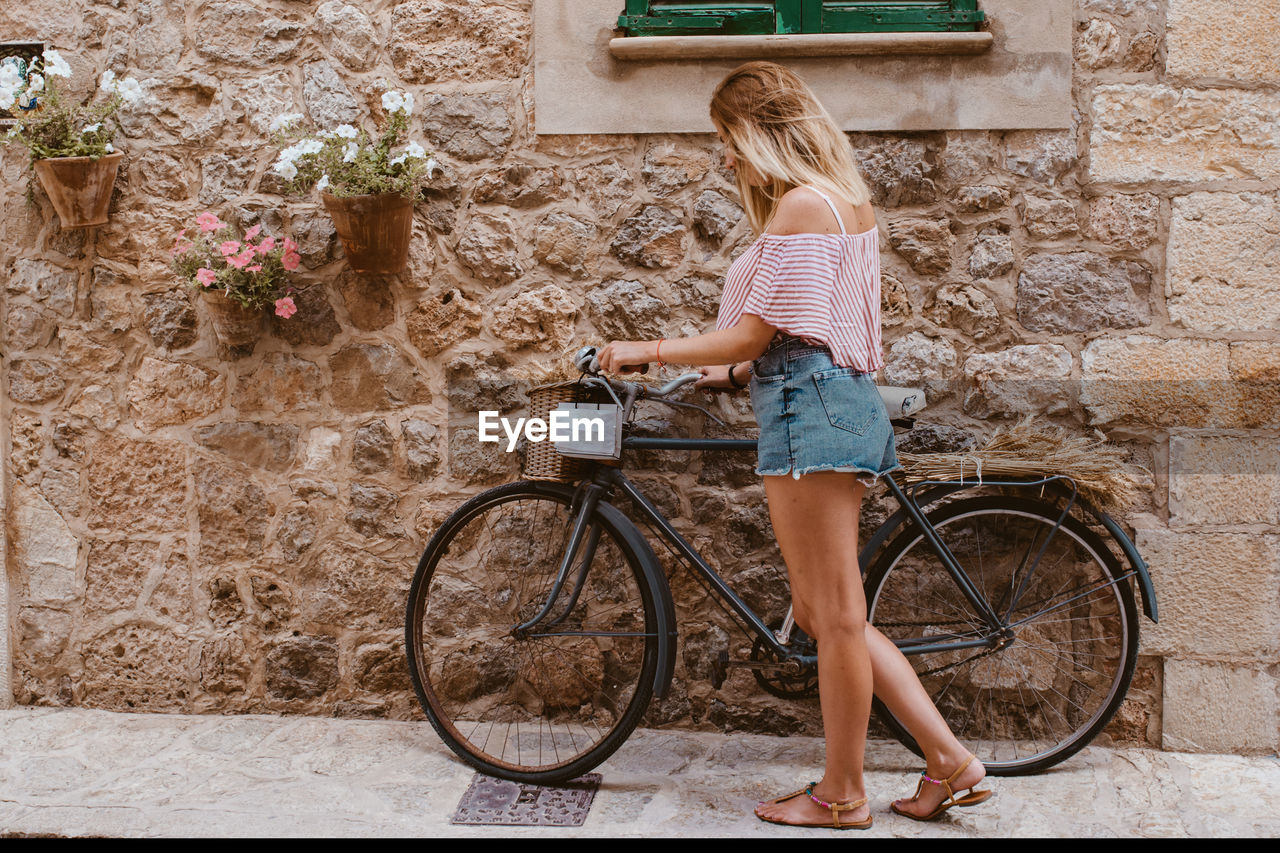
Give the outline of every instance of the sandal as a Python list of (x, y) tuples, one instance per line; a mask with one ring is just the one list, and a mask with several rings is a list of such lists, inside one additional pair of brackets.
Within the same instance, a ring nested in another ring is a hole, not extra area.
[(891, 809), (897, 814), (921, 821), (931, 821), (939, 817), (952, 806), (967, 807), (975, 806), (989, 799), (994, 793), (990, 790), (974, 791), (972, 786), (964, 796), (957, 798), (951, 785), (976, 757), (971, 754), (951, 776), (944, 780), (936, 780), (922, 772), (915, 794), (906, 802), (913, 802), (919, 799), (925, 782), (942, 785), (948, 796), (935, 810), (923, 817), (897, 808), (896, 802), (891, 804)]
[(814, 803), (827, 809), (831, 812), (832, 822), (828, 824), (824, 823), (794, 823), (763, 817), (757, 813), (757, 817), (766, 822), (788, 826), (845, 829), (867, 829), (871, 827), (874, 819), (869, 815), (865, 820), (854, 823), (841, 823), (839, 815), (843, 811), (855, 810), (868, 802), (865, 797), (856, 801), (845, 803), (828, 803), (818, 799), (812, 792), (818, 782), (811, 782), (806, 789), (799, 790), (766, 802), (770, 804), (778, 804), (802, 795), (808, 796)]

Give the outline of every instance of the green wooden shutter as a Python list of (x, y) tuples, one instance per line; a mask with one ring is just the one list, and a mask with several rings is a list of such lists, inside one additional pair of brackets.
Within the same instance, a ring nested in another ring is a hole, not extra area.
[(628, 0), (617, 24), (631, 36), (676, 35), (700, 35), (922, 31), (974, 31), (985, 16), (977, 8), (977, 0), (771, 0), (722, 0), (718, 2), (695, 2), (691, 0)]

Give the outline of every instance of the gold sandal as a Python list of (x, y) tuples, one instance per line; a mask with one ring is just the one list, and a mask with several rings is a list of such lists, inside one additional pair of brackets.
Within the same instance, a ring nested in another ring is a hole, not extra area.
[(817, 783), (812, 781), (806, 789), (798, 791), (767, 801), (767, 804), (778, 804), (802, 795), (808, 796), (811, 801), (831, 811), (832, 822), (828, 824), (822, 823), (792, 823), (765, 817), (756, 812), (756, 816), (763, 821), (780, 825), (804, 827), (846, 829), (867, 829), (871, 827), (874, 819), (869, 815), (864, 821), (853, 823), (841, 823), (839, 815), (843, 811), (855, 810), (868, 802), (865, 797), (856, 801), (847, 803), (827, 803), (817, 798), (812, 792)]
[(931, 821), (939, 817), (952, 806), (967, 807), (975, 806), (989, 799), (994, 793), (989, 790), (974, 791), (971, 786), (964, 796), (957, 798), (952, 788), (952, 784), (976, 757), (972, 753), (951, 776), (944, 780), (935, 780), (922, 772), (915, 794), (906, 802), (914, 802), (918, 800), (923, 790), (923, 785), (927, 782), (943, 786), (948, 796), (943, 802), (928, 815), (921, 816), (899, 809), (896, 802), (891, 804), (891, 809), (897, 814), (921, 821)]

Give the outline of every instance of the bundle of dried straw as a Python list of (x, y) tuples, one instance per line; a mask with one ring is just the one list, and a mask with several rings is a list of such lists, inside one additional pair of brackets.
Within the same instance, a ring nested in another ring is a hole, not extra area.
[(1093, 505), (1123, 508), (1132, 504), (1139, 491), (1138, 467), (1127, 462), (1121, 449), (1106, 442), (1101, 436), (1087, 437), (1060, 427), (1037, 425), (1027, 418), (1015, 426), (995, 432), (982, 448), (961, 452), (921, 454), (900, 453), (899, 460), (904, 467), (906, 481), (1016, 479), (1060, 475), (1074, 480), (1082, 496)]

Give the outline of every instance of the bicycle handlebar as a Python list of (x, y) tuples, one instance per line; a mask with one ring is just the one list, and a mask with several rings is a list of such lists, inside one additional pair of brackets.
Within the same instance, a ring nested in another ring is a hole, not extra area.
[[(575, 367), (583, 373), (599, 381), (609, 383), (624, 398), (631, 397), (634, 390), (634, 399), (658, 399), (666, 397), (681, 387), (703, 378), (701, 373), (687, 373), (675, 378), (660, 386), (656, 387), (623, 380), (616, 380), (600, 376), (600, 368), (597, 355), (597, 348), (588, 346), (580, 349), (574, 356)], [(645, 364), (636, 368), (642, 373), (646, 373), (649, 365)]]

